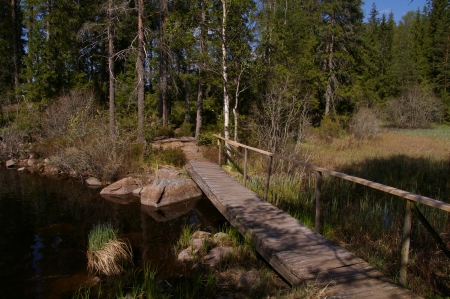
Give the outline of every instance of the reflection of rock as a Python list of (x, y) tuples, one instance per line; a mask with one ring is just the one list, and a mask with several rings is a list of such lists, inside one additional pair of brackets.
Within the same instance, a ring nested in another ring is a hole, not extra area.
[(123, 204), (129, 204), (135, 201), (136, 199), (136, 198), (130, 195), (123, 195), (121, 196), (117, 195), (101, 194), (101, 195), (103, 198), (116, 203)]
[(178, 217), (187, 213), (196, 205), (200, 198), (195, 198), (190, 200), (179, 203), (157, 208), (152, 206), (141, 205), (141, 211), (148, 214), (152, 217), (159, 222), (164, 222)]
[(133, 178), (131, 177), (127, 177), (112, 184), (106, 187), (101, 190), (100, 194), (117, 195), (124, 195), (131, 194), (135, 189), (139, 188), (142, 184), (142, 182), (138, 179)]
[(156, 207), (161, 207), (171, 205), (193, 199), (200, 199), (202, 192), (194, 181), (190, 179), (178, 178), (174, 179), (156, 179), (149, 185), (145, 186), (140, 190), (141, 202), (144, 205)]

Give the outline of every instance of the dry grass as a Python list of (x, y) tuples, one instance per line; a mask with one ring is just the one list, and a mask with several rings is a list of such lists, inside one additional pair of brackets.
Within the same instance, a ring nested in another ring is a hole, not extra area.
[(124, 271), (124, 265), (131, 264), (133, 259), (132, 250), (130, 244), (117, 238), (117, 235), (111, 224), (99, 224), (90, 231), (89, 238), (89, 247), (87, 252), (88, 264), (88, 271), (99, 273), (107, 276), (118, 275)]

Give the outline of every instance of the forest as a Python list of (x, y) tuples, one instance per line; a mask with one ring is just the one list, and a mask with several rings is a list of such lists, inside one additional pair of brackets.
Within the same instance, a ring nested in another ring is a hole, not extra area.
[[(342, 129), (350, 128), (353, 115), (363, 109), (393, 126), (415, 128), (426, 127), (432, 122), (443, 122), (449, 119), (450, 90), (450, 8), (447, 0), (428, 1), (423, 9), (409, 12), (396, 24), (393, 14), (380, 14), (374, 3), (368, 16), (363, 16), (361, 0), (332, 1), (294, 0), (166, 0), (136, 1), (2, 0), (0, 35), (0, 102), (1, 106), (0, 125), (4, 128), (12, 125), (22, 106), (42, 112), (50, 107), (60, 97), (75, 91), (91, 92), (97, 108), (108, 120), (110, 134), (135, 131), (137, 140), (151, 140), (155, 126), (177, 128), (200, 139), (202, 132), (212, 131), (224, 133), (227, 138), (248, 140), (249, 130), (270, 150), (277, 148), (270, 140), (284, 138), (300, 141), (304, 138), (308, 127), (319, 127), (324, 121)], [(36, 132), (36, 121), (22, 121), (20, 130), (32, 137)], [(278, 127), (269, 129), (274, 119)]]

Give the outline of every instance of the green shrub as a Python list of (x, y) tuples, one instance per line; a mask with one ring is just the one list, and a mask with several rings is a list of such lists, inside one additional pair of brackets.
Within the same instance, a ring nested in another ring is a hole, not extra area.
[(328, 140), (335, 138), (339, 138), (342, 132), (342, 129), (339, 123), (332, 119), (332, 117), (325, 115), (322, 120), (319, 128), (315, 129), (321, 139)]
[(169, 137), (171, 138), (175, 136), (173, 129), (167, 126), (162, 126), (158, 128), (156, 136), (163, 137)]
[(177, 148), (173, 149), (173, 148), (162, 149), (158, 148), (154, 148), (151, 153), (150, 157), (149, 158), (158, 164), (163, 164), (172, 165), (176, 167), (182, 167), (184, 166), (186, 162), (186, 158), (185, 154), (181, 149)]
[(207, 133), (203, 133), (201, 134), (199, 139), (197, 143), (198, 146), (205, 145), (211, 145), (215, 144), (217, 139), (212, 135), (214, 134), (209, 132)]
[(194, 127), (192, 124), (185, 122), (179, 127), (175, 135), (177, 137), (192, 137), (194, 132)]

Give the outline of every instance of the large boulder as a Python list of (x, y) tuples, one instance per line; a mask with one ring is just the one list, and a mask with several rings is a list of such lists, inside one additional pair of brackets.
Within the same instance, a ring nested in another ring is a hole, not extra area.
[(158, 208), (160, 207), (167, 206), (186, 201), (201, 198), (202, 192), (193, 180), (184, 178), (175, 178), (173, 179), (156, 179), (149, 185), (143, 187), (139, 192), (142, 204)]
[(135, 189), (139, 188), (142, 184), (141, 180), (135, 178), (129, 177), (122, 179), (106, 187), (101, 190), (100, 194), (105, 195), (127, 195), (132, 193)]

